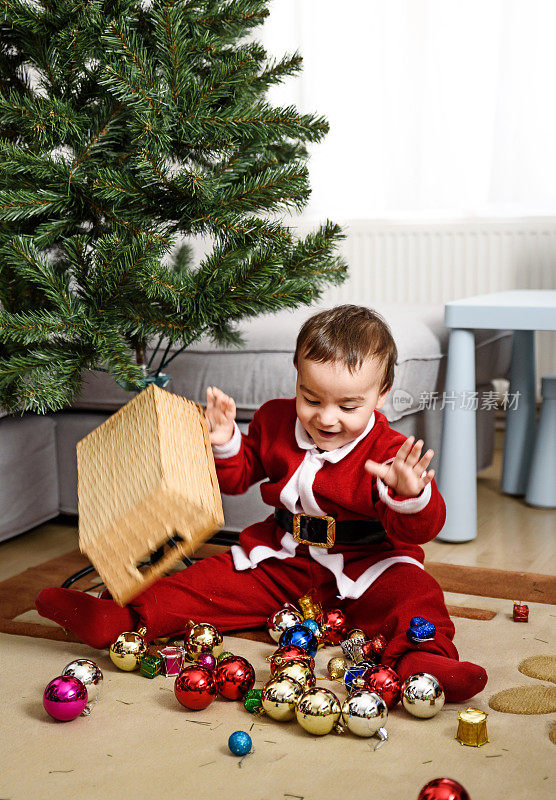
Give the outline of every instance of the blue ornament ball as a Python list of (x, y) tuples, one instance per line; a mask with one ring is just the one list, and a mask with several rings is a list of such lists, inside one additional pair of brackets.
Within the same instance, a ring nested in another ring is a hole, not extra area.
[(248, 733), (241, 731), (236, 731), (230, 735), (228, 742), (229, 749), (235, 756), (245, 756), (252, 750), (252, 740)]
[(313, 632), (302, 624), (296, 624), (286, 629), (282, 634), (279, 640), (279, 646), (294, 645), (306, 650), (313, 658), (316, 654), (318, 649), (318, 641)]
[(313, 619), (304, 619), (301, 624), (309, 630), (316, 635), (318, 634), (320, 629), (318, 623)]

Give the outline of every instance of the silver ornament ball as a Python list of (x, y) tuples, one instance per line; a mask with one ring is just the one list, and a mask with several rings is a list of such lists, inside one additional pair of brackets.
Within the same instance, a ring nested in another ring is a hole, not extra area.
[(362, 737), (371, 737), (385, 724), (388, 716), (388, 710), (385, 702), (377, 693), (367, 690), (359, 690), (352, 693), (344, 702), (342, 706), (342, 720), (350, 732)]
[(103, 674), (100, 668), (91, 660), (82, 658), (74, 660), (65, 666), (61, 674), (63, 676), (71, 676), (77, 678), (85, 685), (88, 695), (88, 705), (99, 700), (103, 678)]
[(278, 642), (283, 632), (288, 628), (294, 625), (299, 624), (303, 621), (301, 614), (294, 609), (289, 607), (284, 607), (275, 612), (269, 618), (267, 622), (267, 628), (270, 635), (276, 643)]
[(428, 673), (422, 672), (408, 677), (402, 687), (401, 698), (403, 706), (411, 715), (420, 718), (431, 718), (441, 711), (445, 702), (445, 697), (443, 689), (437, 678)]

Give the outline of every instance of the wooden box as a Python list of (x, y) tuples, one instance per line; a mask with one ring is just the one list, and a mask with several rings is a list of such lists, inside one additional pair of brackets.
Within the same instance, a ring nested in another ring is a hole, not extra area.
[[(87, 555), (116, 601), (122, 606), (143, 590), (185, 555), (189, 556), (224, 524), (222, 505), (206, 422), (201, 406), (152, 385), (140, 393), (77, 444), (79, 523), (79, 547)], [(138, 566), (171, 540), (178, 541), (175, 546), (167, 548), (159, 560), (139, 570)]]

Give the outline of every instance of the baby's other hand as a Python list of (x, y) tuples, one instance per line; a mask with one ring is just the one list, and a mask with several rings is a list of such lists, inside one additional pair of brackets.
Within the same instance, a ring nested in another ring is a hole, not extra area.
[(415, 442), (415, 437), (411, 436), (400, 447), (393, 461), (389, 464), (381, 464), (367, 459), (365, 469), (372, 474), (380, 477), (382, 481), (394, 490), (396, 494), (408, 497), (418, 496), (422, 491), (434, 478), (435, 470), (427, 470), (435, 452), (429, 449), (421, 458), (423, 443), (422, 439)]
[(234, 431), (234, 422), (236, 415), (236, 408), (234, 400), (216, 387), (207, 387), (207, 402), (205, 412), (209, 433), (209, 437), (211, 445), (222, 445), (227, 443), (232, 438)]

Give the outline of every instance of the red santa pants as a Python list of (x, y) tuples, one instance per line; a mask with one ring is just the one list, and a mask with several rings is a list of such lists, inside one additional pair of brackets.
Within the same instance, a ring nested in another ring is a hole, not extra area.
[[(180, 572), (160, 579), (131, 602), (130, 606), (139, 616), (150, 638), (178, 633), (186, 629), (188, 620), (209, 622), (224, 632), (265, 625), (266, 619), (287, 601), (295, 603), (297, 599), (312, 589), (316, 589), (316, 599), (326, 608), (343, 607), (350, 627), (360, 627), (370, 636), (379, 633), (384, 634), (389, 643), (381, 661), (386, 664), (394, 664), (406, 651), (418, 649), (458, 659), (458, 653), (452, 641), (454, 629), (446, 608), (441, 588), (433, 578), (417, 566), (402, 563), (391, 566), (357, 599), (339, 601), (337, 586), (333, 574), (310, 557), (306, 546), (299, 545), (295, 557), (283, 560), (268, 558), (255, 568), (244, 571), (235, 570), (230, 552), (206, 558)], [(438, 630), (434, 640), (417, 645), (407, 640), (406, 631), (413, 616), (423, 617), (434, 624)]]

